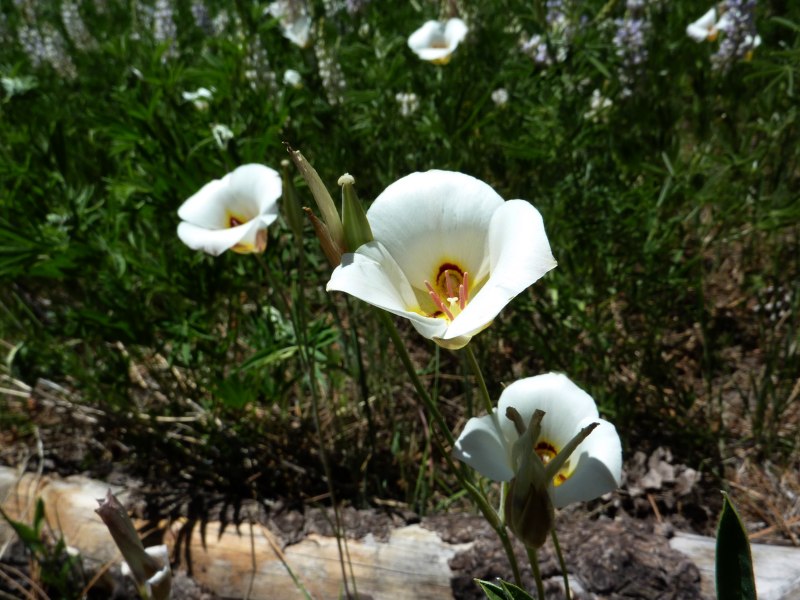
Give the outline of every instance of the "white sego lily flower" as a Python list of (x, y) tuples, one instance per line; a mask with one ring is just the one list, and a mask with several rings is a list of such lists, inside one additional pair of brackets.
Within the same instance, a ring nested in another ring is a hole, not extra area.
[(425, 23), (408, 38), (408, 46), (421, 59), (439, 64), (447, 64), (450, 60), (452, 54), (468, 32), (468, 28), (462, 19), (452, 18), (445, 22), (430, 20)]
[(275, 170), (259, 164), (245, 164), (220, 179), (211, 181), (183, 203), (177, 213), (181, 219), (177, 232), (179, 237), (187, 246), (216, 256), (229, 249), (239, 253), (264, 252), (267, 240), (267, 228), (278, 216), (277, 200), (282, 194), (282, 185), (280, 176)]
[(341, 264), (335, 269), (327, 286), (328, 291), (342, 291), (394, 314), (407, 318), (422, 335), (449, 349), (462, 348), (476, 334), (488, 326), (509, 301), (556, 266), (540, 214), (529, 202), (522, 200), (505, 201), (487, 184), (463, 173), (434, 170), (409, 175), (393, 183), (377, 197), (366, 214), (374, 240), (361, 246), (353, 253), (344, 255)]
[[(455, 446), (454, 455), (493, 481), (508, 481), (523, 476), (527, 459), (535, 453), (541, 460), (549, 479), (545, 482), (555, 507), (560, 508), (574, 502), (592, 500), (620, 486), (622, 462), (620, 440), (614, 425), (600, 418), (594, 400), (563, 374), (550, 373), (516, 381), (505, 389), (493, 414), (469, 419)], [(534, 430), (532, 419), (537, 411), (543, 411), (537, 436), (528, 435)], [(508, 416), (510, 407), (519, 415), (516, 423)], [(580, 435), (594, 424), (593, 428), (580, 442)], [(570, 450), (570, 441), (579, 441), (575, 449)], [(521, 427), (528, 427), (522, 434), (517, 430)]]
[(688, 36), (698, 43), (705, 41), (714, 41), (717, 37), (720, 30), (724, 30), (728, 21), (728, 17), (723, 13), (718, 21), (716, 8), (713, 7), (700, 18), (687, 26), (686, 32)]
[(265, 10), (265, 14), (269, 14), (279, 20), (282, 33), (286, 38), (296, 45), (302, 48), (308, 47), (310, 41), (312, 22), (311, 16), (307, 12), (304, 4), (295, 0), (277, 0), (270, 3)]
[(201, 87), (194, 91), (186, 91), (182, 92), (182, 97), (184, 101), (192, 103), (196, 109), (203, 111), (207, 110), (209, 106), (209, 102), (213, 99), (213, 95), (215, 91), (214, 87), (210, 88)]

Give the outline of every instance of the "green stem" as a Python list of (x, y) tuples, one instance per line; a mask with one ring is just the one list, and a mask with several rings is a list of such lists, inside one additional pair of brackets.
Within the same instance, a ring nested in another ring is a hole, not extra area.
[(416, 369), (411, 360), (404, 343), (394, 323), (388, 313), (380, 309), (376, 309), (376, 313), (391, 337), (397, 353), (400, 359), (407, 371), (411, 379), (416, 391), (426, 408), (433, 417), (439, 430), (446, 438), (451, 449), (455, 444), (455, 440), (443, 417), (422, 383)]
[(539, 600), (543, 600), (545, 599), (543, 582), (539, 566), (537, 550), (535, 548), (526, 546), (526, 550), (535, 580), (537, 589), (537, 595)]
[(559, 562), (562, 573), (565, 590), (565, 594), (566, 600), (571, 600), (571, 595), (569, 581), (566, 563), (562, 552), (555, 528), (551, 529), (551, 538), (553, 542)]
[[(293, 323), (301, 363), (308, 376), (311, 395), (312, 418), (317, 436), (318, 450), (328, 488), (334, 517), (334, 528), (339, 556), (343, 582), (346, 597), (351, 597), (345, 563), (350, 566), (350, 576), (357, 597), (356, 583), (346, 539), (342, 534), (343, 529), (337, 503), (332, 474), (323, 439), (319, 410), (319, 391), (316, 384), (315, 348), (310, 353), (308, 346), (305, 297), (302, 291), (305, 287), (303, 282), (304, 276), (303, 252), (299, 251), (298, 286), (292, 286), (291, 293), (294, 303), (290, 303), (289, 299), (276, 287), (277, 296), (282, 299)], [(271, 269), (259, 254), (255, 254), (269, 281), (273, 279)]]
[(445, 448), (435, 432), (431, 437), (438, 451), (444, 458), (449, 468), (455, 475), (463, 489), (467, 492), (476, 504), (483, 515), (495, 531), (500, 539), (510, 564), (516, 585), (522, 586), (521, 577), (518, 564), (508, 532), (498, 514), (480, 491), (468, 478), (467, 474), (455, 464), (450, 452), (455, 445), (455, 441), (443, 417), (422, 383), (399, 333), (388, 312), (377, 309), (377, 314), (391, 337), (397, 353), (406, 369), (419, 396), (428, 411), (433, 417), (440, 435), (445, 435), (450, 448)]
[(465, 351), (469, 365), (477, 381), (487, 413), (491, 415), (494, 409), (492, 400), (489, 392), (479, 364), (470, 344), (465, 347)]

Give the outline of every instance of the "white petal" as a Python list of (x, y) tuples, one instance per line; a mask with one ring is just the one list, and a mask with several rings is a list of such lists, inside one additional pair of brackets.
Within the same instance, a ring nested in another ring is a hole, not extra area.
[(693, 23), (687, 26), (686, 32), (689, 37), (695, 41), (699, 43), (707, 40), (709, 34), (709, 30), (705, 28), (699, 26)]
[(489, 227), (493, 213), (504, 203), (503, 199), (488, 185), (470, 176), (455, 172), (433, 170), (409, 175), (389, 185), (375, 200), (367, 213), (374, 237), (383, 244), (405, 274), (410, 284), (418, 289), (424, 290), (424, 281), (434, 279), (442, 262), (457, 261), (475, 282), (487, 275), (489, 265), (487, 248)]
[(491, 415), (486, 415), (469, 419), (464, 429), (457, 439), (454, 450), (454, 455), (486, 477), (496, 481), (510, 481), (514, 476), (514, 471), (511, 463), (509, 447), (496, 428)]
[(614, 426), (603, 419), (587, 419), (579, 424), (579, 428), (594, 422), (600, 423), (576, 450), (570, 459), (570, 463), (577, 463), (570, 477), (562, 484), (554, 488), (553, 495), (554, 505), (559, 508), (573, 502), (592, 500), (619, 487), (621, 482), (622, 462), (621, 442)]
[(258, 206), (258, 215), (278, 215), (277, 200), (282, 195), (282, 181), (279, 173), (273, 169), (260, 164), (246, 164), (239, 167), (230, 173), (229, 193), (234, 197), (234, 201), (239, 198), (246, 199), (254, 198)]
[(443, 59), (452, 54), (452, 49), (448, 47), (443, 48), (435, 47), (431, 47), (427, 48), (421, 48), (415, 51), (420, 59), (428, 61), (438, 61)]
[(498, 411), (506, 437), (510, 440), (516, 440), (518, 436), (511, 421), (505, 417), (506, 409), (511, 405), (517, 410), (526, 426), (536, 409), (545, 411), (540, 439), (546, 439), (559, 448), (567, 443), (580, 429), (579, 424), (586, 419), (598, 420), (598, 414), (595, 402), (590, 395), (581, 389), (563, 374), (550, 373), (515, 381), (502, 392), (498, 405)]
[(511, 200), (504, 203), (492, 215), (488, 239), (491, 267), (489, 280), (455, 319), (448, 330), (445, 338), (474, 334), (486, 326), (517, 295), (543, 276), (547, 272), (556, 266), (545, 231), (541, 215), (529, 202), (522, 200)]
[(422, 49), (427, 48), (435, 41), (443, 38), (442, 25), (437, 21), (433, 20), (429, 20), (408, 37), (408, 45), (415, 53)]
[(444, 35), (453, 50), (465, 37), (468, 31), (468, 27), (464, 21), (458, 18), (451, 18), (446, 23)]
[(697, 42), (701, 42), (706, 40), (713, 29), (717, 20), (715, 8), (712, 8), (697, 20), (689, 25), (686, 30), (687, 35)]
[(342, 262), (333, 272), (327, 286), (327, 291), (340, 291), (348, 293), (368, 303), (400, 316), (410, 319), (415, 328), (427, 338), (440, 337), (446, 329), (446, 322), (442, 319), (428, 317), (413, 311), (417, 306), (417, 299), (407, 279), (394, 259), (380, 242), (375, 241), (362, 245), (354, 254), (345, 254), (342, 258)]
[(228, 228), (231, 212), (241, 220), (250, 220), (259, 215), (273, 215), (277, 217), (277, 200), (281, 194), (281, 179), (277, 172), (263, 165), (255, 164), (247, 164), (239, 167), (221, 179), (211, 181), (182, 204), (178, 211), (179, 217), (184, 221), (209, 229), (219, 229)]
[(722, 31), (728, 31), (733, 29), (737, 29), (739, 26), (734, 20), (731, 16), (729, 11), (724, 12), (717, 21), (708, 27), (709, 31), (717, 32), (717, 30)]
[(257, 245), (257, 236), (259, 231), (266, 228), (262, 220), (256, 219), (242, 225), (226, 229), (208, 229), (186, 222), (180, 222), (177, 232), (181, 240), (189, 247), (195, 250), (200, 250), (209, 254), (216, 256), (237, 245), (252, 246), (254, 250)]
[(208, 228), (221, 229), (228, 227), (228, 215), (227, 206), (224, 201), (225, 191), (228, 183), (223, 180), (213, 180), (204, 186), (182, 204), (178, 211), (179, 217), (185, 221)]
[(310, 15), (300, 15), (295, 20), (283, 24), (282, 32), (286, 38), (296, 45), (302, 48), (306, 48), (309, 44), (312, 21)]

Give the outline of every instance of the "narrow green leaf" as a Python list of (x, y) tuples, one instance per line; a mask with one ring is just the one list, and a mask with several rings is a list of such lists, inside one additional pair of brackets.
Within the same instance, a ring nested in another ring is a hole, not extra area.
[(478, 584), (483, 590), (489, 600), (507, 600), (504, 590), (499, 586), (490, 582), (478, 579), (475, 580)]
[(42, 498), (38, 498), (36, 505), (33, 522), (34, 531), (36, 532), (37, 538), (41, 538), (41, 533), (45, 518), (45, 507)]
[(749, 541), (745, 530), (738, 514), (727, 494), (723, 491), (723, 505), (717, 532), (716, 559), (716, 577), (717, 599), (722, 600), (756, 600), (757, 597)]
[(499, 585), (485, 580), (476, 579), (476, 581), (483, 590), (489, 600), (533, 600), (533, 597), (529, 593), (515, 585), (499, 579)]
[(523, 589), (509, 582), (503, 581), (501, 580), (501, 585), (506, 594), (506, 597), (511, 600), (533, 600), (533, 596), (531, 595)]

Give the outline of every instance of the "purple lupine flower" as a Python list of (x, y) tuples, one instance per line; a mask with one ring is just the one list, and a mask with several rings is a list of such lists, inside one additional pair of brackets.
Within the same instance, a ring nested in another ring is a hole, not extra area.
[(79, 11), (77, 3), (72, 0), (64, 0), (61, 5), (61, 15), (63, 24), (68, 35), (77, 48), (84, 51), (94, 49), (97, 45), (95, 40), (89, 31)]
[(552, 64), (552, 60), (544, 38), (541, 35), (537, 34), (532, 36), (528, 40), (521, 42), (521, 51), (529, 56), (537, 65), (546, 66)]
[(620, 80), (623, 85), (622, 96), (628, 96), (632, 93), (630, 86), (640, 72), (648, 56), (646, 44), (646, 37), (650, 29), (650, 23), (642, 12), (644, 4), (641, 0), (629, 0), (625, 17), (614, 20), (616, 30), (613, 40), (617, 56), (622, 60), (618, 72)]
[(156, 0), (155, 7), (153, 14), (153, 36), (154, 40), (157, 44), (170, 43), (162, 56), (162, 61), (177, 57), (177, 48), (176, 44), (177, 32), (177, 28), (174, 19), (174, 11), (170, 0)]
[(269, 61), (267, 52), (259, 38), (256, 37), (249, 45), (247, 54), (244, 63), (244, 74), (253, 89), (257, 89), (263, 86), (273, 91), (277, 89), (276, 76), (272, 69)]
[(207, 34), (212, 35), (214, 31), (212, 19), (208, 7), (203, 0), (194, 0), (191, 5), (190, 10), (196, 26)]
[(41, 30), (31, 25), (21, 25), (18, 30), (18, 38), (33, 67), (39, 67), (45, 63), (49, 64), (58, 74), (66, 79), (73, 79), (77, 77), (77, 70), (67, 50), (66, 44), (60, 32), (49, 24), (45, 24)]
[(725, 71), (734, 63), (740, 60), (749, 60), (753, 52), (761, 43), (761, 39), (756, 30), (755, 23), (755, 14), (756, 0), (726, 0), (723, 6), (723, 15), (718, 26), (723, 35), (718, 50), (712, 57), (712, 65), (715, 69)]
[(328, 100), (331, 105), (338, 105), (343, 99), (342, 94), (346, 87), (346, 83), (342, 70), (333, 53), (326, 47), (324, 42), (321, 37), (314, 46), (314, 51), (317, 59), (318, 73), (325, 89)]
[(574, 32), (574, 28), (567, 16), (567, 9), (564, 0), (547, 0), (546, 5), (546, 13), (545, 18), (547, 31), (547, 35), (536, 34), (521, 43), (521, 51), (529, 56), (537, 65), (548, 66), (556, 62), (563, 62), (567, 56), (569, 42)]

